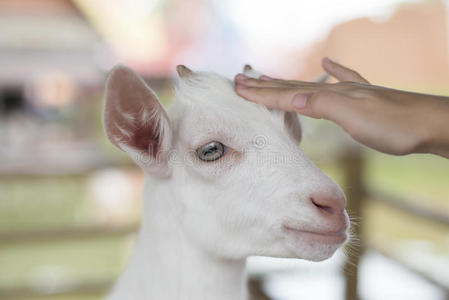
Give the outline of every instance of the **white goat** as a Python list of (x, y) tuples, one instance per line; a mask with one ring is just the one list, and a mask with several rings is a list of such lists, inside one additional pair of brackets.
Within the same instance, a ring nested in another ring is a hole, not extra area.
[[(233, 82), (214, 73), (194, 72), (181, 65), (177, 69), (180, 76), (173, 102), (166, 112), (153, 92), (135, 72), (122, 66), (113, 69), (107, 81), (104, 120), (107, 135), (112, 143), (127, 153), (143, 170), (146, 177), (143, 196), (144, 206), (141, 226), (130, 262), (108, 299), (113, 300), (193, 299), (236, 300), (247, 299), (245, 259), (253, 255), (296, 258), (318, 261), (329, 257), (347, 240), (348, 218), (345, 209), (345, 197), (338, 185), (317, 168), (298, 147), (301, 136), (301, 130), (296, 114), (269, 110), (263, 106), (243, 100), (233, 91)], [(248, 74), (254, 71), (244, 68)]]

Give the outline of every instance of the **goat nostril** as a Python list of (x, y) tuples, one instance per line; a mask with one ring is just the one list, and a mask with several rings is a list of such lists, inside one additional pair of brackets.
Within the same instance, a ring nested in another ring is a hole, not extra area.
[(330, 207), (332, 206), (327, 205), (324, 203), (320, 203), (317, 201), (312, 197), (311, 198), (311, 202), (318, 208), (332, 214), (333, 212), (334, 214), (334, 208)]
[(346, 200), (343, 194), (332, 190), (325, 190), (323, 191), (319, 191), (309, 195), (309, 199), (314, 206), (322, 212), (325, 212), (329, 214), (344, 214), (345, 204)]

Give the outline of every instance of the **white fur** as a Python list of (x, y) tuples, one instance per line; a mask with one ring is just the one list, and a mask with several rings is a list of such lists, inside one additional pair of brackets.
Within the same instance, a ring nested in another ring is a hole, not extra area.
[[(214, 73), (198, 72), (179, 80), (172, 105), (168, 109), (168, 121), (159, 122), (164, 137), (169, 136), (162, 141), (166, 155), (159, 159), (167, 159), (165, 177), (144, 167), (146, 177), (143, 196), (144, 205), (141, 228), (128, 266), (110, 295), (109, 300), (220, 299), (242, 300), (247, 298), (245, 267), (245, 259), (252, 255), (299, 258), (317, 261), (329, 258), (342, 243), (325, 243), (301, 236), (293, 238), (285, 233), (284, 225), (308, 231), (335, 231), (347, 228), (347, 216), (345, 212), (341, 214), (326, 214), (311, 202), (311, 197), (334, 197), (338, 202), (345, 198), (338, 186), (315, 166), (303, 153), (284, 122), (284, 112), (271, 111), (263, 106), (243, 100), (233, 91), (233, 82)], [(215, 162), (202, 162), (196, 157), (195, 149), (209, 141), (219, 141), (228, 147), (227, 155)], [(123, 145), (123, 149), (136, 159), (132, 149)], [(149, 113), (141, 112), (141, 116), (155, 117)]]

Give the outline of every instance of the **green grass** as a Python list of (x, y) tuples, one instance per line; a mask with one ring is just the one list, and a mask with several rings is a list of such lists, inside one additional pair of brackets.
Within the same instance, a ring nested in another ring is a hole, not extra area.
[(447, 236), (449, 231), (448, 227), (441, 224), (437, 224), (408, 214), (381, 203), (368, 201), (365, 205), (363, 211), (363, 236), (366, 237), (366, 242), (374, 244), (382, 248), (387, 248), (399, 245), (404, 242), (413, 241), (426, 241), (429, 246), (429, 250), (436, 254), (443, 255), (449, 255), (449, 245), (447, 241)]
[(86, 202), (86, 178), (82, 177), (64, 177), (62, 178), (33, 178), (11, 179), (2, 179), (0, 186), (0, 231), (6, 231), (28, 229), (38, 229), (67, 227), (83, 223), (89, 216), (89, 212), (82, 210)]
[(449, 160), (444, 158), (430, 155), (412, 155), (401, 157), (390, 156), (378, 153), (369, 152), (366, 168), (365, 180), (368, 186), (372, 188), (377, 188), (398, 195), (402, 195), (415, 202), (419, 202), (423, 205), (432, 206), (437, 209), (441, 208), (445, 211), (449, 211)]
[(39, 280), (45, 280), (47, 275), (49, 281), (59, 280), (63, 283), (67, 281), (81, 281), (86, 282), (102, 280), (112, 278), (119, 274), (126, 261), (125, 257), (131, 247), (132, 241), (130, 237), (108, 237), (81, 241), (77, 240), (59, 242), (59, 241), (29, 244), (23, 243), (0, 246), (0, 264), (1, 268), (0, 275), (0, 288), (11, 287), (24, 284), (30, 286), (40, 282)]

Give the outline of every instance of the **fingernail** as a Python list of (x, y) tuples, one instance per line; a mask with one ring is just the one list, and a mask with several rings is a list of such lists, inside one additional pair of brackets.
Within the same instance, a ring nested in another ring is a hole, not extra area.
[(332, 62), (335, 62), (327, 56), (323, 59), (323, 61), (328, 62), (334, 63)]
[(302, 94), (296, 94), (293, 98), (292, 104), (294, 108), (298, 109), (302, 109), (306, 106), (307, 100), (307, 96)]
[(268, 80), (270, 80), (274, 79), (270, 77), (265, 75), (261, 75), (259, 78), (259, 79), (267, 81)]
[(236, 76), (236, 80), (243, 81), (249, 78), (245, 75), (243, 74), (239, 74)]

